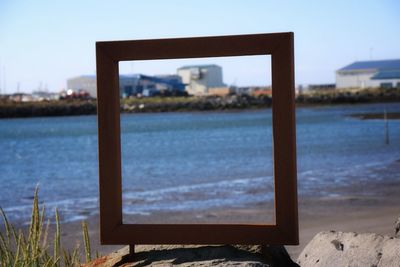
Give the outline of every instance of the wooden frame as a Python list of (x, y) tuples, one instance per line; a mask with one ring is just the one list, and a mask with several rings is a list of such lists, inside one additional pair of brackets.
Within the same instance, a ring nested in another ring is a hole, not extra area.
[[(97, 69), (99, 162), (100, 211), (100, 232), (102, 244), (262, 244), (298, 245), (298, 229), (296, 160), (295, 107), (294, 84), (294, 58), (293, 33), (283, 33), (230, 36), (151, 40), (96, 42)], [(123, 224), (122, 202), (121, 163), (119, 72), (118, 65), (119, 61), (136, 60), (169, 59), (234, 56), (245, 56), (248, 55), (271, 55), (273, 103), (272, 108), (273, 120), (274, 174), (275, 196), (275, 225), (255, 224)]]

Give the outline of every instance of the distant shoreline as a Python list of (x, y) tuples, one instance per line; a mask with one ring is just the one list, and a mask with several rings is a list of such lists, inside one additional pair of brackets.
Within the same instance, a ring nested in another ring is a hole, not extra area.
[[(149, 113), (172, 112), (210, 111), (245, 110), (268, 108), (272, 107), (272, 98), (267, 95), (258, 96), (240, 95), (233, 95), (221, 97), (216, 96), (200, 97), (162, 97), (140, 98), (130, 98), (121, 100), (121, 113)], [(97, 103), (95, 99), (89, 100), (65, 100), (34, 102), (22, 102), (0, 101), (0, 118), (19, 118), (60, 116), (93, 115), (97, 114)], [(354, 104), (383, 103), (400, 102), (400, 89), (387, 90), (377, 89), (373, 91), (357, 92), (347, 92), (331, 91), (303, 94), (296, 96), (296, 107), (307, 107), (333, 105)], [(362, 119), (378, 119), (380, 115), (360, 116), (356, 114), (353, 116)], [(388, 114), (390, 119), (398, 119), (399, 115)]]
[[(384, 119), (384, 114), (382, 113), (368, 113), (364, 114), (353, 114), (349, 116), (356, 118), (363, 120), (376, 119)], [(400, 120), (400, 112), (391, 112), (386, 114), (386, 118), (389, 120)]]

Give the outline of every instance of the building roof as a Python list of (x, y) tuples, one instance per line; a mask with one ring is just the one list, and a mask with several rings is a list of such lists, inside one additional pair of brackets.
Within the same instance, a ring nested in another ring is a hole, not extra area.
[(344, 67), (338, 70), (339, 71), (343, 71), (364, 70), (399, 70), (400, 72), (400, 59), (395, 59), (397, 60), (386, 60), (366, 61), (358, 61)]
[(119, 77), (121, 79), (139, 79), (141, 76), (141, 74), (120, 74)]
[(371, 79), (375, 80), (380, 79), (400, 79), (400, 70), (391, 70), (387, 71), (380, 71), (374, 75)]
[(185, 69), (197, 68), (201, 68), (216, 67), (221, 68), (221, 67), (215, 64), (204, 64), (202, 65), (189, 65), (183, 66), (179, 68), (178, 69), (178, 70)]
[(120, 80), (134, 80), (132, 81), (137, 82), (140, 80), (146, 80), (155, 83), (168, 85), (174, 88), (181, 89), (183, 90), (185, 86), (186, 85), (182, 83), (180, 79), (180, 76), (177, 75), (160, 77), (141, 74), (128, 74), (126, 75), (120, 75)]
[(85, 78), (88, 79), (96, 79), (96, 75), (79, 75), (81, 76), (77, 76), (66, 79), (68, 80), (72, 80)]

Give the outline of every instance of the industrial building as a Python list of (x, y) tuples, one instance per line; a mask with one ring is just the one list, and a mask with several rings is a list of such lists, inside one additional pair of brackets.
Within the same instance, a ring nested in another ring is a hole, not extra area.
[[(125, 97), (141, 95), (146, 96), (152, 96), (161, 94), (170, 95), (183, 95), (185, 92), (185, 85), (181, 81), (180, 75), (167, 75), (151, 76), (140, 74), (134, 74), (132, 75), (119, 75), (119, 82), (121, 97)], [(76, 91), (85, 91), (89, 93), (91, 97), (96, 98), (97, 94), (96, 79), (96, 75), (86, 75), (77, 77), (67, 80), (67, 88)]]
[(177, 70), (177, 74), (181, 77), (182, 81), (186, 86), (185, 88), (188, 94), (197, 96), (208, 95), (210, 88), (219, 88), (227, 86), (223, 82), (222, 72), (222, 68), (220, 66), (213, 64), (208, 65), (199, 65), (183, 66)]
[(336, 88), (371, 88), (375, 87), (388, 88), (393, 88), (395, 87), (400, 88), (400, 60), (379, 60), (375, 61), (359, 61), (355, 62), (336, 71)]
[(84, 75), (72, 78), (71, 78), (67, 80), (67, 89), (71, 89), (75, 91), (86, 91), (91, 97), (96, 98), (97, 96), (96, 76), (94, 75)]
[(136, 74), (132, 75), (120, 75), (120, 86), (121, 96), (124, 97), (135, 96), (140, 95), (148, 97), (158, 95), (183, 95), (185, 90), (185, 85), (181, 81), (180, 76), (176, 75), (165, 75), (151, 76), (140, 74)]

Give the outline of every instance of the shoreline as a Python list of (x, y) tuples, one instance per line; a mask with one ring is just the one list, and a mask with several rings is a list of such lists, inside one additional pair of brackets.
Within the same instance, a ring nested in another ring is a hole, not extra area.
[[(307, 244), (315, 235), (321, 231), (328, 231), (332, 230), (348, 232), (367, 233), (373, 232), (382, 235), (394, 236), (394, 222), (400, 214), (400, 207), (396, 204), (400, 202), (400, 197), (397, 193), (400, 189), (400, 184), (390, 186), (390, 191), (386, 186), (386, 195), (379, 197), (362, 197), (355, 195), (349, 195), (345, 197), (305, 198), (299, 198), (299, 230), (300, 244), (297, 246), (285, 246), (292, 259), (295, 260)], [(94, 256), (98, 252), (102, 255), (106, 255), (125, 246), (126, 245), (100, 245), (99, 226), (99, 218), (97, 214), (86, 219), (89, 231), (92, 253)], [(82, 234), (81, 221), (61, 223), (61, 243), (64, 249), (71, 250), (78, 244), (83, 250), (83, 239)], [(260, 216), (265, 210), (249, 209), (245, 210), (225, 209), (211, 210), (207, 213), (213, 214), (215, 218), (221, 215), (236, 223), (242, 219), (249, 221), (260, 222)], [(141, 222), (162, 221), (166, 218), (171, 222), (180, 223), (187, 222), (194, 218), (197, 212), (174, 213), (160, 212), (155, 214), (138, 216)], [(55, 225), (50, 225), (49, 234), (50, 241), (54, 233)], [(23, 229), (27, 229), (26, 225)]]
[[(217, 97), (182, 97), (127, 99), (121, 100), (121, 114), (154, 113), (185, 112), (213, 112), (228, 111), (257, 110), (265, 108), (271, 108), (273, 99), (269, 96), (254, 97), (245, 95), (242, 96), (234, 95), (233, 96)], [(0, 101), (0, 119), (13, 118), (48, 117), (68, 116), (91, 115), (97, 114), (97, 103), (95, 99), (89, 100), (72, 100), (33, 102), (22, 102)], [(296, 99), (296, 107), (300, 108), (307, 107), (316, 107), (346, 105), (374, 104), (379, 103), (400, 103), (400, 93), (391, 98), (385, 95), (381, 96), (372, 95), (364, 98), (359, 96), (355, 98), (348, 96), (342, 98), (341, 94), (335, 95), (299, 95)]]
[[(294, 260), (314, 236), (321, 231), (346, 231), (362, 233), (371, 232), (383, 235), (394, 235), (394, 224), (400, 213), (400, 193), (400, 176), (393, 176), (393, 178), (371, 180), (367, 182), (355, 179), (351, 183), (345, 184), (332, 183), (326, 186), (322, 195), (308, 194), (298, 194), (300, 244), (296, 246), (285, 246)], [(273, 202), (265, 202), (248, 204), (241, 207), (225, 207), (213, 208), (201, 211), (196, 210), (167, 212), (158, 211), (147, 215), (127, 215), (128, 219), (123, 222), (127, 223), (142, 223), (146, 224), (163, 223), (167, 224), (172, 223), (176, 224), (185, 223), (231, 223), (252, 224), (257, 223), (274, 224)], [(100, 245), (99, 226), (99, 215), (97, 214), (84, 219), (88, 225), (93, 256), (97, 251), (104, 255), (123, 247), (125, 245)], [(81, 220), (61, 223), (61, 242), (65, 249), (73, 249), (78, 242), (83, 247)], [(382, 176), (385, 172), (400, 173), (400, 158), (389, 164), (386, 168), (378, 171)], [(49, 228), (49, 238), (52, 239), (54, 233), (55, 225), (51, 224)], [(27, 230), (29, 226), (18, 224), (11, 221), (16, 227)], [(63, 217), (62, 210), (59, 215)]]
[[(383, 235), (394, 235), (394, 223), (400, 214), (400, 193), (400, 180), (374, 181), (362, 185), (358, 188), (357, 183), (352, 185), (343, 187), (331, 185), (339, 195), (332, 194), (320, 196), (299, 195), (299, 224), (300, 244), (296, 246), (285, 246), (293, 260), (296, 259), (300, 253), (312, 238), (321, 231), (328, 231), (332, 230), (350, 232), (364, 233), (371, 232)], [(261, 205), (253, 204), (242, 208), (217, 208), (206, 210), (199, 219), (199, 211), (177, 212), (156, 212), (149, 215), (129, 215), (135, 223), (173, 223), (177, 224), (186, 223), (265, 223), (266, 214), (268, 218), (273, 217), (272, 205)], [(108, 254), (125, 246), (126, 245), (100, 245), (99, 228), (99, 215), (94, 215), (86, 219), (88, 226), (93, 256), (97, 250), (102, 255)], [(71, 249), (78, 243), (83, 247), (81, 221), (61, 223), (61, 241), (65, 249)], [(49, 235), (51, 239), (55, 225), (51, 225)], [(400, 169), (400, 161), (396, 161), (395, 169)], [(269, 221), (266, 223), (274, 223)]]
[[(396, 204), (400, 201), (400, 197), (396, 193), (400, 189), (400, 185), (397, 185), (390, 196), (386, 197), (377, 198), (359, 197), (355, 195), (349, 195), (348, 197), (334, 198), (299, 199), (299, 218), (300, 244), (297, 246), (285, 246), (292, 258), (295, 260), (303, 249), (308, 243), (318, 232), (334, 230), (339, 231), (346, 231), (362, 233), (371, 232), (383, 235), (394, 235), (394, 222), (400, 214), (400, 207)], [(99, 222), (98, 216), (94, 216), (87, 219), (93, 253), (97, 250), (103, 255), (110, 253), (125, 246), (126, 245), (100, 245), (99, 232), (98, 226)], [(73, 222), (62, 225), (62, 239), (65, 244), (69, 244), (70, 248), (78, 242), (82, 244), (82, 240), (80, 226), (80, 222)], [(244, 218), (260, 222), (259, 217), (263, 210), (257, 210), (255, 212), (240, 210), (224, 209), (226, 210), (213, 210), (208, 213), (230, 215), (229, 219), (237, 221), (238, 218)], [(182, 222), (188, 222), (196, 213), (159, 213), (148, 216), (142, 217), (140, 221), (148, 221), (164, 219), (174, 217), (177, 223)]]

